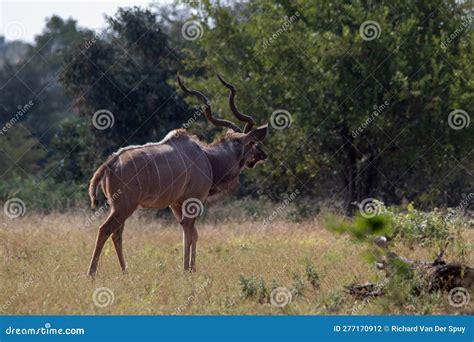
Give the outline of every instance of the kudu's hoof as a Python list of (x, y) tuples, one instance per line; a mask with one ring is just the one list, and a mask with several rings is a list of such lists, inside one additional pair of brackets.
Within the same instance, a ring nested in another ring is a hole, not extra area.
[(87, 274), (87, 277), (91, 279), (91, 280), (95, 280), (96, 272), (89, 270)]

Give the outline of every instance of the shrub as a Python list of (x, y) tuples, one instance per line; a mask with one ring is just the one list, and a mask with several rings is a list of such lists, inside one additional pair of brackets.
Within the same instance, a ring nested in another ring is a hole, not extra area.
[(254, 276), (247, 277), (241, 274), (240, 278), (239, 283), (241, 286), (241, 297), (244, 299), (254, 298), (257, 294), (258, 293), (257, 282)]
[(292, 295), (295, 297), (303, 297), (304, 295), (305, 282), (303, 278), (297, 273), (295, 272), (293, 275), (293, 282), (291, 290)]
[(307, 279), (315, 292), (320, 289), (320, 278), (313, 264), (312, 264), (308, 261), (307, 260), (306, 269), (306, 275)]
[(456, 232), (457, 221), (447, 221), (445, 217), (438, 209), (428, 212), (424, 212), (417, 210), (410, 204), (407, 208), (407, 212), (396, 212), (390, 208), (387, 213), (393, 222), (393, 233), (392, 237), (411, 243), (416, 243), (425, 246), (442, 245), (447, 241), (452, 239)]
[(0, 200), (4, 202), (10, 198), (17, 197), (21, 199), (25, 204), (27, 211), (38, 211), (44, 213), (48, 213), (54, 211), (62, 211), (76, 207), (88, 207), (87, 184), (79, 184), (71, 182), (65, 183), (57, 183), (51, 178), (40, 179), (36, 178), (30, 178), (24, 179), (16, 177), (0, 183)]

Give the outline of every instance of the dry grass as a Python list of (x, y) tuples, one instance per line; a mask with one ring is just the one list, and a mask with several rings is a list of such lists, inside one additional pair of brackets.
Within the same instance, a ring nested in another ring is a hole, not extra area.
[[(4, 314), (116, 314), (149, 315), (174, 314), (180, 306), (182, 314), (258, 314), (313, 314), (454, 313), (447, 303), (446, 296), (432, 296), (420, 303), (401, 306), (391, 305), (379, 298), (366, 303), (359, 302), (344, 293), (343, 286), (355, 281), (375, 280), (381, 275), (363, 260), (364, 246), (351, 242), (347, 237), (333, 235), (316, 222), (295, 223), (277, 222), (264, 229), (257, 223), (247, 222), (224, 223), (216, 225), (200, 223), (198, 227), (200, 233), (197, 260), (198, 272), (186, 275), (182, 270), (182, 242), (180, 226), (171, 222), (132, 217), (127, 223), (124, 235), (124, 248), (130, 274), (122, 276), (112, 243), (108, 241), (103, 252), (97, 278), (93, 281), (85, 275), (94, 244), (97, 228), (95, 222), (90, 228), (84, 225), (86, 216), (79, 214), (53, 214), (45, 216), (31, 214), (22, 219), (10, 220), (3, 217), (0, 226), (0, 255), (1, 259), (0, 308)], [(290, 305), (280, 308), (252, 299), (243, 299), (239, 275), (262, 277), (270, 291), (272, 283), (291, 289), (299, 277), (304, 283), (301, 295), (294, 296)], [(112, 304), (102, 308), (94, 305), (93, 294), (98, 287), (107, 287), (113, 291), (114, 299)], [(400, 254), (419, 259), (432, 259), (434, 250), (409, 248), (400, 245), (397, 250)], [(311, 263), (320, 275), (321, 285), (320, 290), (314, 290), (306, 279), (305, 270), (307, 262)], [(472, 243), (474, 235), (472, 231), (465, 233), (465, 238)]]

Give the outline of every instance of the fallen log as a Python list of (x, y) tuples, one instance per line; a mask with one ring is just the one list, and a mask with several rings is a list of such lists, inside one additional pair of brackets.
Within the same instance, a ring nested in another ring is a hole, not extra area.
[[(474, 268), (458, 263), (449, 263), (443, 260), (444, 252), (447, 246), (447, 243), (445, 248), (439, 252), (435, 260), (431, 262), (413, 260), (400, 256), (393, 252), (387, 251), (385, 260), (376, 263), (376, 267), (380, 270), (384, 270), (388, 280), (397, 270), (396, 268), (402, 266), (410, 271), (416, 277), (418, 286), (417, 290), (430, 292), (437, 291), (449, 291), (457, 287), (461, 287), (472, 293), (474, 292)], [(386, 283), (353, 283), (345, 287), (348, 293), (358, 298), (368, 298), (384, 295), (384, 288)], [(382, 248), (386, 248), (386, 245), (382, 245), (380, 241), (386, 242), (385, 238), (376, 238), (375, 243)]]
[(389, 272), (394, 272), (386, 265), (396, 265), (402, 263), (409, 266), (417, 275), (421, 285), (420, 289), (430, 292), (440, 290), (450, 290), (456, 287), (463, 287), (471, 292), (474, 291), (474, 268), (458, 263), (448, 263), (443, 258), (448, 242), (444, 249), (439, 252), (436, 258), (433, 262), (419, 261), (413, 260), (399, 256), (393, 252), (387, 252), (387, 261), (377, 263), (378, 269), (385, 269), (389, 277)]
[(367, 282), (362, 284), (355, 283), (345, 286), (348, 293), (352, 295), (358, 299), (364, 299), (376, 297), (384, 295), (384, 283), (373, 283)]

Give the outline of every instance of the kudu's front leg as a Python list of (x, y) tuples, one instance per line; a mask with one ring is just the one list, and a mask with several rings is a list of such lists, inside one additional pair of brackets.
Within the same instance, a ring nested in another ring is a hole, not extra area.
[(196, 218), (183, 215), (183, 211), (182, 204), (175, 204), (170, 206), (175, 217), (182, 226), (183, 230), (183, 267), (186, 272), (190, 270), (194, 272), (196, 270), (195, 266), (196, 252), (196, 245), (198, 236), (197, 231), (194, 225)]
[(191, 256), (190, 267), (192, 272), (196, 272), (195, 259), (196, 261), (196, 248), (198, 237), (198, 233), (196, 228), (193, 224), (193, 234), (191, 248)]
[(195, 256), (197, 237), (197, 232), (194, 226), (195, 218), (186, 218), (186, 217), (182, 220), (181, 224), (183, 228), (183, 266), (185, 271), (195, 271)]

